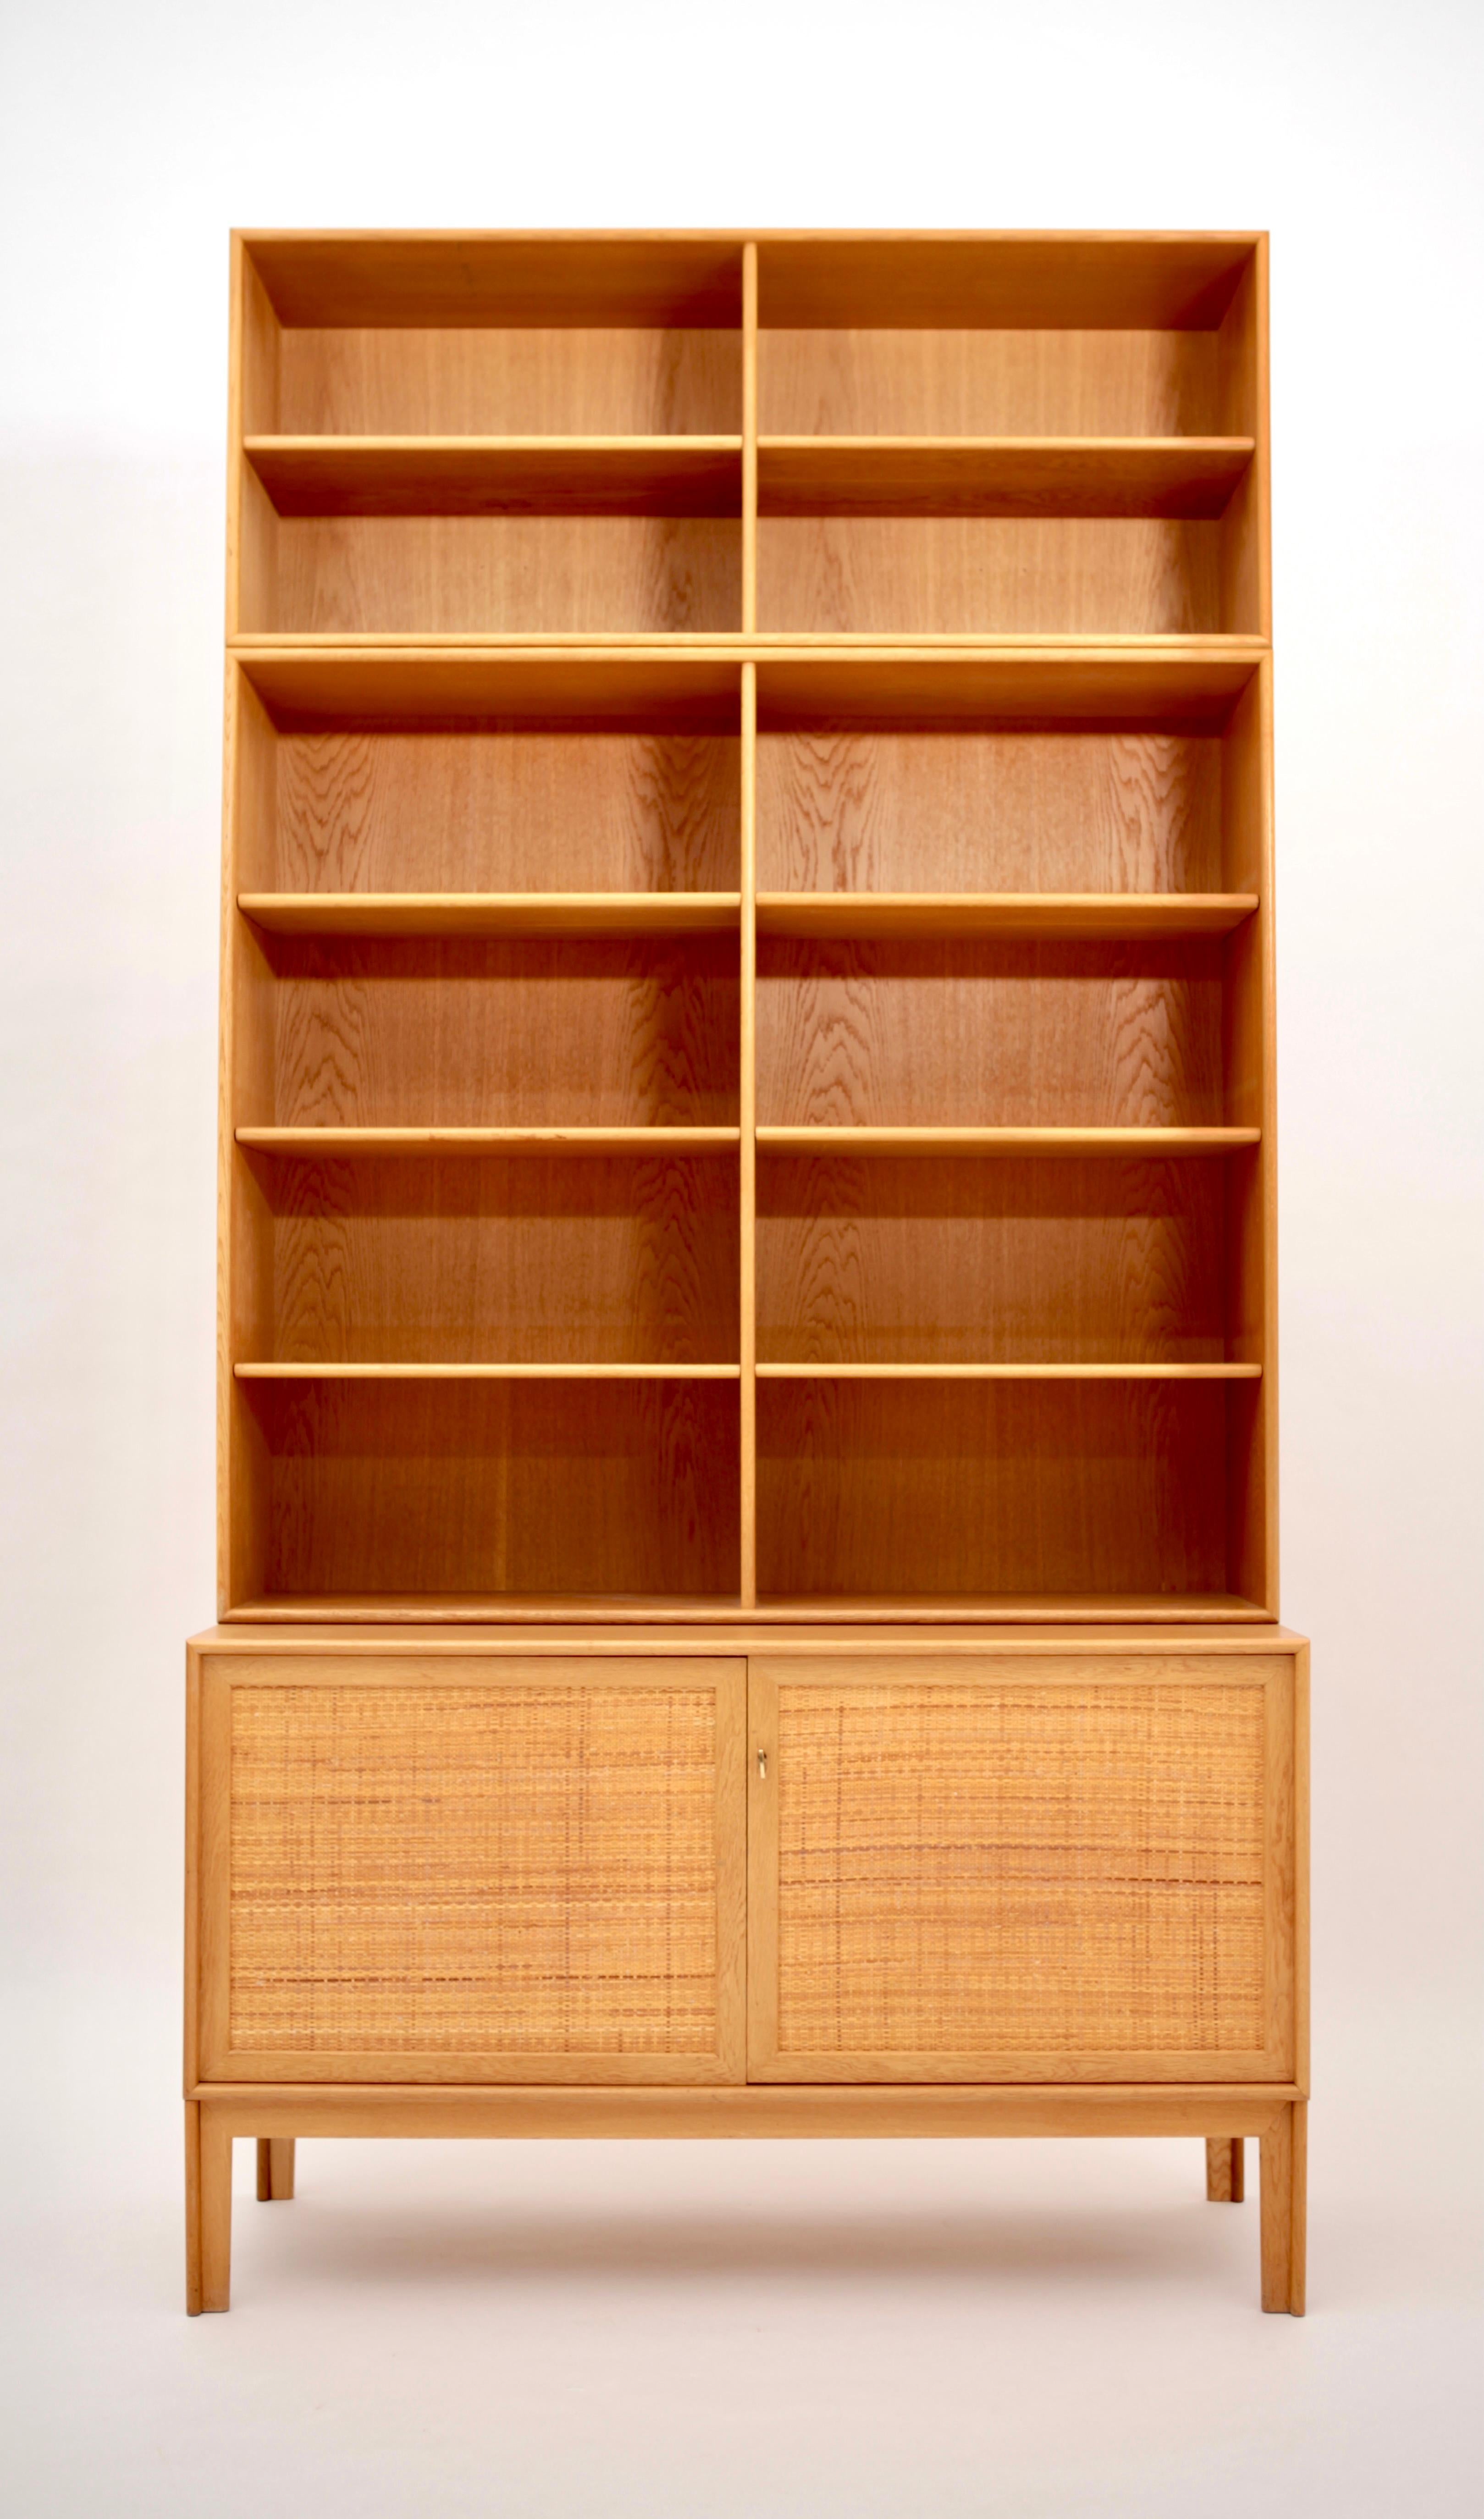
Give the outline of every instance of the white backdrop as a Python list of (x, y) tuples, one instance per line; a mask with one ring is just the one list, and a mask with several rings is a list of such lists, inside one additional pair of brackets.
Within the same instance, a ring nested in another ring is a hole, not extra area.
[[(6, 2018), (16, 2035), (4, 2182), (30, 2269), (6, 2364), (18, 2400), (17, 2512), (253, 2507), (270, 2485), (366, 2510), (941, 2512), (1298, 2510), (1344, 2489), (1348, 2513), (1467, 2506), (1455, 2374), (1469, 2266), (1479, 1889), (1480, 1514), (1479, 937), (1481, 605), (1481, 15), (1464, 0), (1263, 0), (821, 5), (338, 0), (11, 1), (0, 76), (3, 709), (3, 1231)], [(531, 2317), (502, 2240), (516, 2156), (323, 2152), (325, 2203), (244, 2224), (238, 2311), (206, 2328), (177, 2319), (176, 2041), (182, 1639), (212, 1613), (214, 1057), (227, 272), (230, 225), (1269, 227), (1272, 231), (1278, 710), (1284, 1610), (1315, 1639), (1316, 2218), (1309, 2328), (1255, 2319), (1251, 2244), (1184, 2212), (1198, 2173), (1182, 2152), (1030, 2148), (518, 2154)], [(415, 2401), (373, 2385), (377, 2357), (411, 2356), (431, 2394)], [(484, 2362), (458, 2390), (471, 2338), (525, 2374), (506, 2401)], [(919, 2243), (963, 2222), (983, 2215), (980, 2254)], [(1020, 2373), (982, 2438), (991, 2360)]]

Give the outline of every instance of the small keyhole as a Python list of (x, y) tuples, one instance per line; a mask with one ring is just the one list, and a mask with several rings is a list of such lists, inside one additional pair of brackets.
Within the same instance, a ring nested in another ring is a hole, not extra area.
[(765, 1780), (767, 1772), (767, 1753), (765, 1748), (760, 1747), (757, 1752), (757, 1760), (758, 1774), (760, 1778)]

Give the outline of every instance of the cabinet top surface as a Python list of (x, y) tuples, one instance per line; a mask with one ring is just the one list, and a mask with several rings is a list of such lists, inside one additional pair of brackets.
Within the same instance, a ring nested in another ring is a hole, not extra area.
[(882, 1651), (927, 1654), (1111, 1653), (1162, 1655), (1292, 1653), (1307, 1644), (1304, 1636), (1276, 1623), (1217, 1629), (1207, 1626), (1144, 1627), (1041, 1625), (1006, 1630), (958, 1625), (859, 1627), (846, 1631), (815, 1626), (654, 1628), (578, 1624), (522, 1631), (499, 1624), (473, 1627), (306, 1623), (255, 1627), (245, 1624), (214, 1625), (190, 1638), (188, 1650), (198, 1653), (406, 1653), (539, 1655), (586, 1650), (626, 1656), (665, 1654), (722, 1658), (804, 1651), (853, 1656)]

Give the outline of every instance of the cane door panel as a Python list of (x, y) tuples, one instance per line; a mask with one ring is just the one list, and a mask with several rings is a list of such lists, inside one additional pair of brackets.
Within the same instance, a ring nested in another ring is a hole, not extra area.
[(210, 1656), (204, 1666), (200, 1714), (200, 2028), (202, 2076), (238, 2081), (725, 2082), (743, 2077), (745, 1664), (738, 1658)]
[(1288, 2078), (1294, 2063), (1293, 1664), (1288, 1657), (1068, 1657), (755, 1658), (750, 1673), (749, 2077), (772, 2081), (1222, 2081)]

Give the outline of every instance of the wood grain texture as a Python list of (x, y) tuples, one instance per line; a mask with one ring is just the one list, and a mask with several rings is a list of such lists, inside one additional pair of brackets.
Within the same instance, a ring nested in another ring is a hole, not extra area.
[(1226, 1525), (1226, 1390), (1218, 1383), (764, 1381), (759, 1386), (759, 1577), (761, 1594), (825, 1611), (832, 1597), (943, 1596), (989, 1602), (995, 1596), (1045, 1596), (1047, 1614), (1058, 1614), (1057, 1596), (1230, 1595)]
[(796, 1680), (786, 1659), (753, 1666), (751, 1732), (766, 1757), (767, 1778), (754, 1780), (751, 2074), (768, 2079), (1014, 2078), (1271, 2078), (1263, 1913), (1267, 1828), (1266, 1701), (1282, 1663), (1183, 1672), (1175, 1656), (1160, 1667), (1084, 1665), (1070, 1656), (1058, 1669), (958, 1668), (953, 1674), (812, 1665)]
[(285, 328), (462, 328), (517, 331), (549, 328), (734, 328), (739, 321), (742, 238), (721, 233), (465, 232), (281, 231), (241, 231), (241, 239)]
[(274, 933), (331, 936), (578, 935), (729, 932), (739, 924), (739, 893), (403, 893), (239, 894), (237, 906), (257, 925)]
[(1210, 331), (1143, 331), (1050, 330), (853, 330), (833, 327), (807, 331), (770, 329), (762, 336), (760, 422), (764, 436), (855, 437), (1167, 438), (1210, 436), (1220, 427), (1216, 336)]
[(1242, 2203), (1244, 2199), (1244, 2144), (1242, 2137), (1206, 2138), (1205, 2146), (1206, 2178), (1206, 2199), (1213, 2202)]
[[(740, 1597), (744, 1609), (757, 1604), (757, 1470), (756, 1367), (758, 1347), (757, 1054), (757, 728), (756, 668), (747, 664), (742, 671), (741, 707), (742, 769), (740, 840), (744, 908), (740, 924), (739, 1189), (739, 1275), (738, 1350), (742, 1367), (740, 1401)], [(756, 258), (750, 252), (745, 271), (745, 309), (751, 318), (756, 314)]]
[(1101, 232), (759, 232), (761, 319), (767, 327), (895, 327), (910, 333), (925, 327), (1206, 330), (1221, 321), (1259, 240), (1251, 233), (1213, 235)]
[(256, 1352), (283, 1360), (443, 1362), (473, 1360), (692, 1364), (736, 1361), (739, 1291), (737, 1183), (734, 1163), (660, 1156), (572, 1163), (534, 1155), (513, 1160), (287, 1164), (253, 1157), (274, 1221), (272, 1344)]
[[(764, 1126), (757, 1129), (759, 1152), (835, 1160), (850, 1158), (933, 1160), (967, 1155), (988, 1160), (1135, 1159), (1141, 1161), (1222, 1157), (1246, 1154), (1259, 1143), (1260, 1130), (1223, 1127), (992, 1127), (959, 1126), (813, 1127)], [(241, 1141), (265, 1142), (274, 1131), (239, 1131)]]
[(257, 2201), (293, 2200), (295, 2189), (295, 2143), (293, 2138), (268, 2138), (258, 2140), (256, 2146), (256, 2170)]
[(268, 1535), (264, 1592), (301, 1597), (392, 1594), (737, 1596), (739, 1402), (734, 1382), (238, 1383), (238, 1404), (260, 1427)]
[[(997, 936), (1002, 938), (1099, 941), (1225, 934), (1252, 915), (1258, 906), (1256, 895), (1192, 894), (893, 893), (760, 893), (756, 904), (759, 933), (797, 937), (860, 938)], [(308, 926), (313, 912), (269, 904), (267, 914), (250, 906), (254, 897), (242, 896), (240, 905), (264, 924)], [(720, 896), (679, 896), (678, 901), (719, 901)]]
[(760, 1171), (759, 1257), (760, 1355), (770, 1361), (823, 1364), (874, 1360), (906, 1363), (1156, 1361), (1190, 1364), (1220, 1360), (1226, 1352), (1223, 1271), (1225, 1196), (1221, 1166), (1190, 1162), (905, 1160), (810, 1160), (768, 1155)]
[(767, 938), (759, 953), (759, 1115), (763, 1126), (1213, 1127), (1224, 1122), (1220, 1054), (1222, 968), (1220, 944), (1203, 938), (1109, 944), (1015, 942), (981, 937), (875, 940)]
[(679, 515), (477, 515), (285, 516), (279, 520), (277, 576), (271, 603), (261, 614), (242, 613), (243, 630), (291, 634), (603, 631), (713, 633), (741, 629), (741, 524), (726, 517)]
[[(280, 516), (412, 515), (464, 516), (511, 514), (737, 516), (742, 504), (742, 445), (740, 437), (510, 436), (486, 435), (283, 435), (247, 438), (245, 458)], [(1203, 508), (1160, 512), (1215, 512)]]
[(589, 1160), (616, 1157), (721, 1156), (736, 1149), (740, 1131), (734, 1127), (346, 1127), (313, 1126), (302, 1127), (244, 1127), (236, 1130), (237, 1145), (244, 1155), (261, 1154), (281, 1160), (321, 1161), (336, 1157), (359, 1161), (456, 1159), (505, 1160), (554, 1157)]
[(252, 2136), (260, 2126), (333, 2139), (600, 2139), (1000, 2138), (1200, 2138), (1212, 2123), (1238, 2123), (1256, 2138), (1291, 2099), (1290, 2091), (1273, 2084), (934, 2086), (704, 2085), (668, 2089), (503, 2086), (442, 2088), (404, 2083), (371, 2090), (283, 2083), (259, 2086), (202, 2085), (198, 2105), (237, 2135)]
[(701, 935), (685, 939), (335, 939), (277, 936), (264, 939), (274, 973), (274, 1104), (243, 1117), (266, 1126), (416, 1127), (737, 1125), (739, 989), (735, 946), (724, 937)]
[(739, 745), (734, 729), (713, 735), (655, 732), (362, 732), (282, 736), (277, 743), (272, 890), (369, 894), (417, 888), (440, 893), (717, 893), (738, 884)]
[[(1030, 633), (1206, 635), (1229, 627), (1221, 615), (1220, 528), (1217, 524), (1143, 517), (988, 516), (803, 516), (763, 514), (759, 527), (759, 628), (764, 631), (880, 635), (939, 631), (990, 636)], [(284, 525), (283, 536), (306, 529)]]
[(1281, 2110), (1260, 2138), (1260, 2188), (1262, 2307), (1265, 2312), (1302, 2316), (1306, 2306), (1306, 2225), (1307, 2105), (1300, 2100)]
[(211, 1816), (224, 1858), (207, 1878), (221, 1962), (201, 1988), (212, 2076), (312, 2080), (582, 2078), (722, 2081), (741, 2079), (743, 1663), (734, 1659), (594, 1662), (567, 1659), (345, 1671), (218, 1662), (206, 1698), (229, 1806)]
[(1251, 438), (1000, 436), (979, 433), (956, 436), (769, 436), (759, 441), (759, 508), (765, 515), (1011, 516), (1216, 518), (1225, 513), (1251, 462)]
[[(413, 643), (377, 633), (369, 639), (263, 639), (239, 642), (235, 653), (242, 673), (283, 733), (579, 732), (585, 730), (719, 733), (735, 739), (738, 670), (734, 649), (703, 641), (656, 645), (596, 634), (555, 635), (537, 645), (500, 634), (455, 634)], [(1161, 668), (1175, 708), (1183, 673), (1207, 710), (1216, 687), (1224, 709), (1251, 676), (1252, 660), (1245, 650), (1236, 671), (1205, 656)], [(1109, 672), (1098, 669), (1099, 706), (1106, 706)]]
[(759, 744), (760, 885), (764, 894), (1092, 894), (1121, 896), (1222, 892), (1221, 742), (1214, 737), (1140, 731), (1041, 732), (861, 730), (819, 729), (764, 733)]

